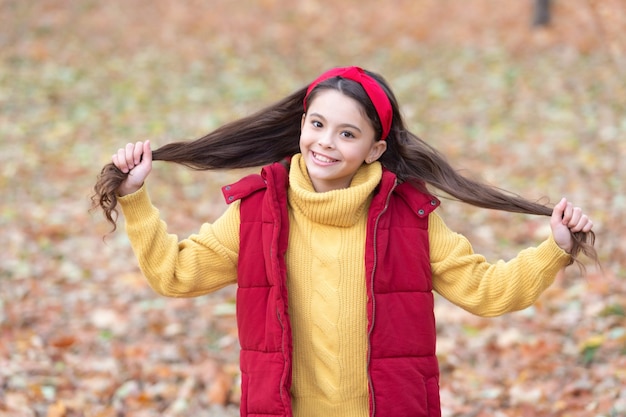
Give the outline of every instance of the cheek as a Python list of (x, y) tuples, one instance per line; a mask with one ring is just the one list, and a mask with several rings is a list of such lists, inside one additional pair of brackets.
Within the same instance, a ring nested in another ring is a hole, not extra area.
[(308, 147), (307, 135), (305, 131), (303, 129), (300, 134), (299, 142), (299, 146), (301, 153), (305, 150), (304, 149)]
[(304, 126), (301, 130), (300, 135), (300, 145), (301, 147), (306, 144), (310, 144), (312, 136), (310, 130), (305, 127)]

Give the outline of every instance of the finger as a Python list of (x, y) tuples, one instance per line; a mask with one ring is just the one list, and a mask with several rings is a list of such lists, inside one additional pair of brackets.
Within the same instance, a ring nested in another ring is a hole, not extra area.
[(582, 213), (582, 209), (578, 207), (573, 207), (572, 209), (571, 216), (567, 224), (567, 225), (570, 229), (578, 226), (579, 222), (580, 222), (583, 215)]
[(132, 143), (128, 143), (125, 148), (125, 157), (127, 165), (129, 170), (133, 169), (135, 165), (134, 160), (134, 151), (135, 145)]
[(152, 161), (152, 152), (149, 139), (143, 143), (143, 160), (147, 162), (147, 163), (151, 163)]
[(143, 152), (144, 152), (143, 144), (141, 141), (137, 141), (134, 147), (133, 154), (133, 161), (135, 165), (138, 165), (141, 161)]
[(119, 162), (119, 159), (117, 153), (113, 154), (111, 159), (114, 166), (118, 168), (120, 171), (124, 172), (122, 167), (121, 166)]
[(564, 215), (565, 206), (567, 202), (568, 201), (564, 198), (563, 198), (554, 206), (551, 219), (553, 224), (556, 224), (561, 223)]
[(564, 225), (568, 225), (572, 217), (573, 213), (573, 206), (571, 202), (567, 202), (564, 209), (563, 214), (562, 222)]
[(573, 232), (588, 232), (592, 229), (593, 225), (593, 222), (589, 219), (587, 215), (582, 215), (577, 224), (569, 229)]
[(116, 165), (123, 173), (128, 173), (129, 169), (126, 158), (126, 153), (125, 148), (119, 148), (116, 155), (117, 162)]

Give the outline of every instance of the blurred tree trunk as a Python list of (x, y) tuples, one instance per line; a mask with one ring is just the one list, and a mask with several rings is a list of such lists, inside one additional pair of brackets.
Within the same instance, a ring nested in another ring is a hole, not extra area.
[(539, 27), (548, 26), (550, 22), (551, 14), (551, 0), (534, 0), (532, 27)]

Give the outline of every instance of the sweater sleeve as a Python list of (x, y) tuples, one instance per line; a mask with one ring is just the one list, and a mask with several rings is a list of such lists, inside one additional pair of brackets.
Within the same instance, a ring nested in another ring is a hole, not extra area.
[(526, 308), (534, 303), (543, 291), (552, 284), (558, 271), (566, 266), (571, 259), (569, 255), (559, 247), (551, 236), (538, 246), (523, 250), (513, 259), (507, 262), (500, 260), (495, 263), (488, 263), (482, 255), (475, 254), (468, 240), (463, 236), (450, 230), (436, 213), (429, 215), (429, 238), (433, 286), (436, 291), (451, 302), (472, 313), (480, 316), (491, 317)]
[(167, 233), (167, 225), (160, 217), (159, 211), (152, 204), (145, 186), (135, 193), (118, 198), (126, 221), (126, 229), (131, 245), (139, 263), (140, 268), (153, 289), (160, 294), (173, 297), (193, 297), (209, 293), (236, 282), (239, 244), (239, 202), (232, 203), (225, 213), (212, 224), (206, 223), (202, 225), (199, 232), (179, 242), (176, 235)]

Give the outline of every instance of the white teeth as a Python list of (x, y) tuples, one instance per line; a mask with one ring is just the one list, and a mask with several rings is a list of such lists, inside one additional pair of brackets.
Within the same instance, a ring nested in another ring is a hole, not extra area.
[(314, 157), (321, 162), (330, 163), (334, 162), (337, 160), (327, 158), (321, 155), (314, 153)]

